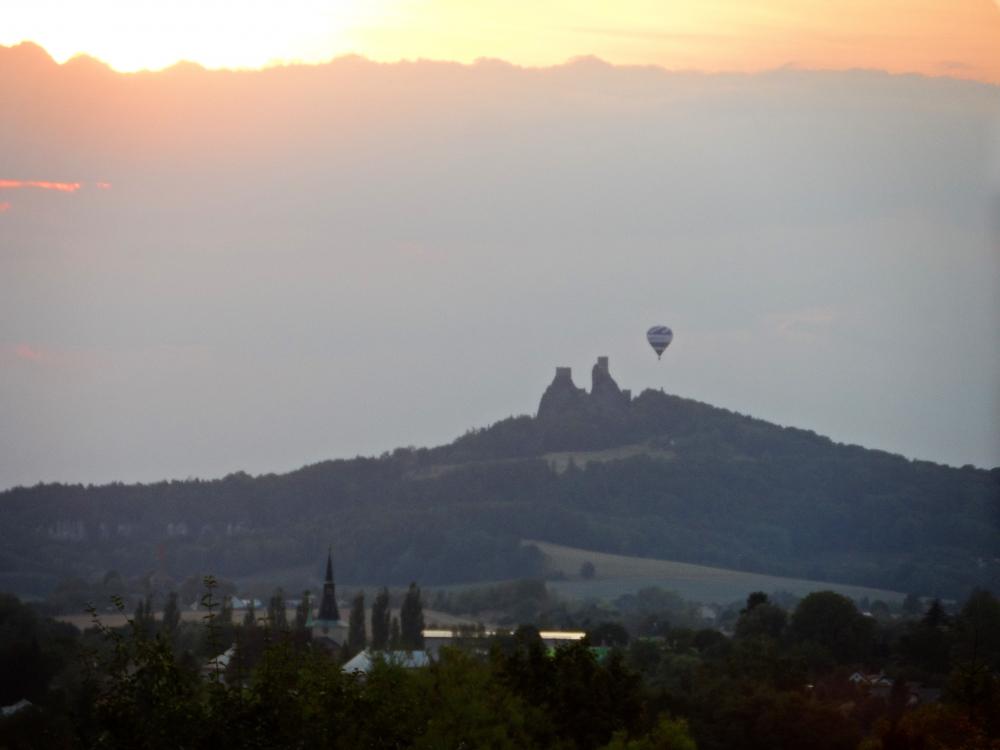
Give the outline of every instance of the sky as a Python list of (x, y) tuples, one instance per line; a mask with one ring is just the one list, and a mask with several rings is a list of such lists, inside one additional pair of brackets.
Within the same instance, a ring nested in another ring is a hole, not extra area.
[[(467, 4), (329, 5), (343, 14), (343, 48), (322, 41), (301, 59), (328, 59), (347, 49), (364, 53), (318, 64), (223, 72), (187, 65), (128, 75), (74, 53), (83, 49), (125, 71), (132, 68), (116, 34), (91, 42), (73, 4), (44, 23), (22, 2), (0, 41), (13, 44), (30, 33), (39, 43), (0, 48), (0, 429), (0, 488), (43, 481), (139, 481), (289, 470), (313, 461), (444, 442), (513, 414), (532, 413), (556, 366), (572, 366), (577, 385), (589, 385), (589, 367), (604, 354), (622, 388), (656, 388), (870, 447), (953, 465), (1000, 466), (1000, 92), (985, 57), (925, 48), (925, 60), (957, 59), (948, 76), (899, 54), (881, 67), (864, 55), (910, 37), (887, 33), (842, 66), (834, 57), (736, 55), (729, 41), (709, 56), (700, 30), (685, 61), (653, 33), (623, 33), (643, 23), (640, 6), (625, 3), (616, 17), (543, 3), (537, 27), (552, 28), (562, 7), (568, 29), (551, 51), (500, 31), (528, 25), (516, 9), (470, 17)], [(164, 25), (163, 55), (137, 64), (154, 68), (184, 57), (222, 68), (256, 65), (252, 58), (195, 55), (199, 34)], [(951, 3), (957, 18), (983, 16), (947, 38), (974, 40), (998, 15), (991, 3)], [(682, 4), (664, 6), (697, 28), (714, 27), (705, 8), (752, 26), (726, 3), (704, 3), (685, 17)], [(671, 325), (676, 338), (659, 363), (643, 339), (651, 324)], [(240, 4), (236, 36), (248, 35), (258, 6)], [(417, 31), (394, 46), (391, 31), (406, 16)], [(762, 54), (767, 45), (742, 26), (733, 36)], [(915, 2), (907, 28), (932, 31), (916, 22), (933, 4)], [(250, 47), (272, 60), (289, 55), (258, 40)], [(828, 24), (830, 39), (846, 39), (843, 20)], [(776, 29), (800, 16), (774, 11)], [(817, 12), (848, 6), (813, 2)]]
[(426, 59), (470, 62), (487, 56), (526, 66), (550, 66), (578, 56), (592, 55), (616, 64), (660, 66), (675, 70), (751, 72), (785, 66), (824, 69), (866, 68), (949, 76), (1000, 83), (1000, 4), (994, 0), (619, 0), (387, 0), (171, 0), (88, 0), (36, 0), (4, 3), (0, 45), (33, 40), (61, 62), (80, 52), (101, 59), (119, 71), (163, 68), (184, 59), (209, 67), (257, 67), (288, 61), (316, 63), (349, 53), (380, 61)]

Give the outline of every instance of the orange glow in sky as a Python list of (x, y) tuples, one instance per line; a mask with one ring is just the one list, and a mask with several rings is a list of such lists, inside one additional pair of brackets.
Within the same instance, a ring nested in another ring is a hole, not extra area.
[(5, 8), (0, 45), (34, 40), (60, 62), (82, 52), (101, 59), (120, 71), (163, 68), (184, 59), (210, 67), (259, 67), (282, 62), (321, 62), (351, 52), (382, 61), (423, 58), (468, 62), (490, 56), (529, 66), (559, 64), (575, 56), (594, 55), (616, 64), (655, 64), (671, 69), (752, 71), (788, 65), (824, 69), (865, 68), (961, 77), (1000, 83), (1000, 0), (618, 0), (533, 0), (287, 0), (281, 4), (259, 0), (131, 0), (127, 3), (110, 0), (32, 0)]
[(15, 189), (35, 189), (52, 190), (60, 192), (75, 192), (81, 188), (81, 183), (77, 182), (61, 182), (30, 180), (26, 181), (22, 180), (0, 179), (0, 190)]

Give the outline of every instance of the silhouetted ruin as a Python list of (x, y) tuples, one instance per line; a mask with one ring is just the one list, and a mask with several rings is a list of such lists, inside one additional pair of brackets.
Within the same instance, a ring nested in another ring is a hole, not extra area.
[(608, 416), (620, 414), (627, 410), (631, 402), (631, 391), (620, 389), (610, 373), (608, 356), (599, 356), (592, 370), (592, 383), (590, 392), (576, 386), (572, 380), (571, 367), (557, 367), (555, 377), (543, 394), (539, 406), (537, 415), (539, 419), (545, 421), (562, 418), (569, 414), (591, 413), (596, 416)]

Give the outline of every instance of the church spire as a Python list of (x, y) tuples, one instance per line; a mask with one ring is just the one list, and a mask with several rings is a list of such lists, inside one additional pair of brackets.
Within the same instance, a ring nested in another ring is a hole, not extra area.
[(335, 584), (333, 576), (332, 551), (332, 547), (328, 549), (328, 556), (326, 570), (326, 574), (320, 606), (318, 620), (323, 621), (337, 621), (340, 619), (336, 599)]

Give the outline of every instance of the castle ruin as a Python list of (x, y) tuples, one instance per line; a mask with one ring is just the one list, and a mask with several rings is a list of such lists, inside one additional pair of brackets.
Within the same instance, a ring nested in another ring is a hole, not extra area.
[(624, 412), (631, 402), (631, 391), (620, 389), (610, 373), (608, 356), (599, 356), (591, 372), (591, 388), (590, 392), (576, 386), (573, 381), (570, 367), (557, 367), (554, 379), (543, 393), (539, 406), (537, 416), (541, 421), (559, 417), (569, 412), (592, 412), (600, 414), (611, 414)]

